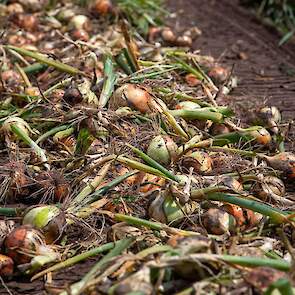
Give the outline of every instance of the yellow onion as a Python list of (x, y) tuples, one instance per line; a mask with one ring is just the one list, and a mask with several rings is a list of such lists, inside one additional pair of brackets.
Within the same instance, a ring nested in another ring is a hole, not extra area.
[(11, 276), (13, 273), (14, 268), (14, 264), (13, 260), (9, 257), (5, 255), (1, 254), (0, 255), (0, 276), (7, 277), (7, 276)]
[(211, 234), (220, 235), (234, 231), (236, 223), (235, 218), (231, 215), (226, 212), (226, 211), (216, 208), (210, 208), (209, 210), (202, 215), (202, 221), (203, 225), (207, 231), (207, 232)]
[(11, 15), (16, 14), (20, 14), (24, 12), (24, 10), (21, 4), (17, 3), (11, 3), (13, 4), (9, 4), (7, 7), (7, 12)]
[(59, 21), (63, 22), (67, 22), (71, 20), (75, 15), (75, 14), (74, 10), (66, 8), (61, 10), (60, 10), (57, 15), (56, 17)]
[(73, 38), (75, 40), (80, 40), (86, 42), (88, 42), (90, 38), (88, 32), (82, 29), (76, 29), (71, 32), (72, 39)]
[(125, 84), (119, 88), (115, 91), (110, 103), (111, 107), (116, 108), (125, 106), (129, 106), (143, 113), (150, 111), (150, 106), (152, 98), (151, 97), (147, 90), (143, 88), (133, 84)]
[(158, 194), (154, 200), (150, 205), (148, 210), (150, 218), (162, 223), (180, 222), (185, 216), (193, 213), (199, 206), (197, 202), (191, 201), (187, 203), (180, 207), (180, 205), (173, 196), (169, 190), (167, 190)]
[(192, 167), (195, 173), (202, 174), (206, 174), (212, 171), (212, 160), (210, 156), (205, 152), (201, 151), (192, 151), (182, 157), (180, 164), (182, 169), (189, 171), (191, 167)]
[(46, 246), (45, 242), (44, 237), (41, 232), (31, 226), (27, 225), (23, 225), (16, 228), (9, 233), (4, 242), (5, 252), (8, 256), (12, 258), (16, 264), (25, 264), (30, 262), (33, 256), (42, 254), (46, 254), (48, 252), (48, 248), (46, 251)]
[(90, 27), (91, 25), (88, 17), (84, 15), (74, 15), (70, 20), (69, 24), (69, 28), (70, 30), (75, 29), (81, 30), (90, 31), (91, 28)]
[(175, 106), (175, 110), (176, 109), (191, 110), (200, 109), (200, 105), (194, 102), (190, 101), (184, 101), (179, 103)]
[(186, 75), (185, 78), (186, 83), (190, 86), (193, 87), (197, 86), (202, 84), (201, 80), (198, 79), (194, 74), (190, 73)]
[(193, 41), (191, 37), (186, 35), (182, 35), (184, 36), (178, 36), (175, 41), (175, 44), (179, 46), (187, 47), (191, 47)]
[(168, 43), (174, 43), (176, 41), (176, 37), (174, 33), (171, 29), (172, 28), (167, 27), (163, 29), (161, 33), (161, 36), (164, 41)]
[(98, 15), (103, 15), (103, 16), (113, 12), (113, 5), (111, 1), (109, 0), (95, 0), (91, 5), (91, 7), (90, 8), (92, 13)]
[(273, 106), (269, 107), (265, 107), (263, 108), (259, 111), (259, 115), (266, 127), (276, 134), (278, 133), (279, 129), (278, 130), (278, 125), (281, 121), (281, 116), (280, 112), (277, 107)]
[(229, 76), (229, 72), (226, 68), (219, 66), (215, 66), (209, 71), (208, 75), (214, 82), (219, 83), (223, 83), (227, 80)]
[(64, 93), (63, 95), (63, 99), (68, 103), (71, 105), (77, 104), (82, 102), (83, 101), (83, 97), (81, 93), (78, 88), (74, 87), (70, 86), (72, 87), (67, 88)]
[(272, 138), (268, 131), (264, 128), (261, 128), (257, 130), (250, 131), (250, 133), (249, 133), (252, 138), (255, 139), (256, 142), (262, 145), (267, 145), (271, 142)]
[(283, 152), (273, 156), (263, 156), (263, 157), (271, 167), (282, 172), (286, 175), (287, 178), (294, 179), (295, 177), (295, 156), (293, 153), (289, 152)]
[(61, 235), (64, 229), (66, 224), (65, 215), (60, 209), (55, 206), (51, 205), (43, 205), (30, 209), (25, 215), (23, 219), (23, 225), (30, 225), (40, 230), (44, 235), (46, 243), (52, 243), (61, 237)]
[(279, 200), (281, 198), (285, 195), (285, 186), (282, 180), (274, 176), (266, 176), (262, 178), (261, 182), (257, 182), (252, 189), (254, 194), (260, 199), (264, 201), (268, 198), (275, 198), (275, 200)]
[(147, 154), (153, 159), (159, 163), (164, 165), (168, 165), (173, 161), (176, 159), (177, 153), (177, 146), (175, 142), (169, 136), (165, 135), (158, 135), (152, 139), (147, 150)]
[(38, 27), (38, 23), (39, 25), (38, 19), (35, 15), (29, 14), (18, 14), (14, 20), (17, 25), (21, 28), (28, 31), (35, 31)]

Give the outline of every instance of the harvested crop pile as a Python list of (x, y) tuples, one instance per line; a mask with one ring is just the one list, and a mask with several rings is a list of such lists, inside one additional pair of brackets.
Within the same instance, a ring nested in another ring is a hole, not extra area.
[[(262, 293), (271, 294), (276, 288), (283, 294), (293, 294), (294, 200), (289, 192), (295, 177), (295, 154), (284, 149), (289, 126), (275, 106), (266, 106), (251, 111), (251, 117), (237, 116), (229, 106), (221, 104), (238, 82), (232, 68), (225, 67), (212, 58), (191, 50), (192, 41), (203, 33), (195, 26), (179, 33), (160, 23), (166, 13), (160, 0), (34, 1), (8, 1), (0, 7), (1, 21), (6, 27), (2, 34), (1, 52), (0, 173), (1, 222), (0, 229), (1, 262), (0, 271), (4, 286), (12, 280), (43, 280), (48, 294), (182, 294), (208, 293), (217, 294), (234, 291), (245, 294)], [(56, 283), (59, 272), (90, 259), (95, 262), (79, 278), (71, 281), (71, 285)]]

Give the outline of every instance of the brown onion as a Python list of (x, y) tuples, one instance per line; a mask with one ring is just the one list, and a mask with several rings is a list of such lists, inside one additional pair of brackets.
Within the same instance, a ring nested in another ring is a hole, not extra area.
[(227, 79), (229, 77), (229, 73), (228, 70), (223, 67), (219, 66), (215, 66), (209, 71), (208, 75), (214, 82), (219, 83), (224, 83)]
[(11, 276), (13, 273), (14, 268), (14, 264), (13, 260), (9, 257), (5, 255), (1, 254), (0, 255), (0, 276), (5, 276), (3, 277)]
[(194, 152), (190, 152), (184, 156), (181, 160), (180, 164), (182, 169), (185, 168), (188, 172), (191, 167), (192, 167), (195, 173), (201, 174), (205, 174), (211, 172), (212, 170), (212, 160), (210, 156), (205, 152), (201, 151), (192, 151)]
[(205, 228), (208, 232), (209, 233), (217, 235), (220, 235), (234, 231), (236, 222), (233, 216), (222, 210), (217, 208), (210, 208), (207, 212), (202, 215), (202, 222)]
[(269, 156), (263, 156), (263, 157), (271, 167), (284, 173), (288, 178), (293, 179), (295, 178), (295, 156), (293, 153), (289, 152), (283, 152), (271, 157)]
[(150, 106), (152, 98), (151, 97), (147, 90), (143, 88), (133, 84), (125, 84), (116, 90), (112, 98), (110, 103), (112, 107), (116, 108), (124, 106), (130, 106), (143, 113), (150, 111)]
[(5, 252), (8, 256), (12, 258), (16, 264), (22, 264), (29, 263), (33, 256), (41, 254), (40, 250), (44, 251), (44, 246), (46, 246), (44, 237), (41, 232), (35, 229), (32, 226), (24, 225), (16, 228), (12, 231), (10, 233), (6, 238), (4, 242)]
[(109, 13), (113, 13), (113, 5), (111, 1), (109, 0), (95, 0), (93, 4), (92, 2), (91, 8), (91, 12), (94, 14), (99, 15), (104, 15), (102, 16), (109, 14)]

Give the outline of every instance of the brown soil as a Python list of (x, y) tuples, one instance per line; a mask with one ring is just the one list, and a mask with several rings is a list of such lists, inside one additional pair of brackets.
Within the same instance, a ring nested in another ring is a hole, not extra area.
[[(171, 18), (170, 22), (178, 31), (190, 26), (198, 26), (203, 32), (202, 36), (197, 39), (194, 44), (194, 49), (200, 49), (203, 54), (211, 55), (230, 66), (235, 65), (235, 73), (239, 79), (239, 87), (229, 96), (237, 102), (247, 102), (247, 106), (262, 104), (276, 105), (282, 111), (284, 120), (295, 120), (295, 44), (290, 43), (280, 48), (277, 45), (280, 38), (275, 31), (261, 25), (251, 13), (239, 5), (237, 0), (168, 0), (169, 10), (177, 13), (177, 18)], [(30, 283), (29, 278), (18, 278), (17, 280), (6, 283), (7, 290), (0, 282), (0, 295), (9, 294), (39, 294), (46, 294), (43, 279)], [(90, 267), (94, 263), (88, 260), (58, 273), (53, 274), (53, 283), (57, 286), (64, 286), (78, 280)], [(292, 143), (290, 149), (295, 149)], [(291, 132), (295, 134), (293, 127)]]
[[(274, 29), (268, 28), (261, 24), (253, 14), (243, 7), (239, 6), (239, 0), (169, 0), (170, 11), (177, 13), (177, 17), (170, 20), (171, 25), (179, 31), (190, 26), (198, 26), (203, 32), (202, 36), (197, 39), (194, 44), (194, 50), (201, 50), (202, 54), (206, 54), (211, 55), (230, 67), (234, 66), (234, 73), (239, 77), (239, 85), (232, 93), (230, 98), (235, 100), (241, 108), (247, 101), (246, 108), (242, 110), (247, 112), (252, 106), (265, 104), (277, 106), (281, 110), (284, 121), (295, 120), (295, 43), (290, 43), (278, 48), (278, 43), (281, 38)], [(295, 129), (293, 123), (292, 132), (289, 137), (294, 139)], [(294, 150), (295, 146), (294, 143), (289, 147)]]

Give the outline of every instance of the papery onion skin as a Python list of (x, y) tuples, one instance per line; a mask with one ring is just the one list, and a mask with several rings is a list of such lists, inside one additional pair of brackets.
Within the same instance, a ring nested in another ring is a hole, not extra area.
[(45, 241), (44, 237), (41, 232), (31, 226), (27, 225), (23, 225), (16, 228), (12, 231), (10, 233), (6, 238), (4, 242), (5, 254), (13, 259), (16, 264), (22, 264), (29, 263), (34, 255), (38, 254), (40, 248), (45, 245)]

